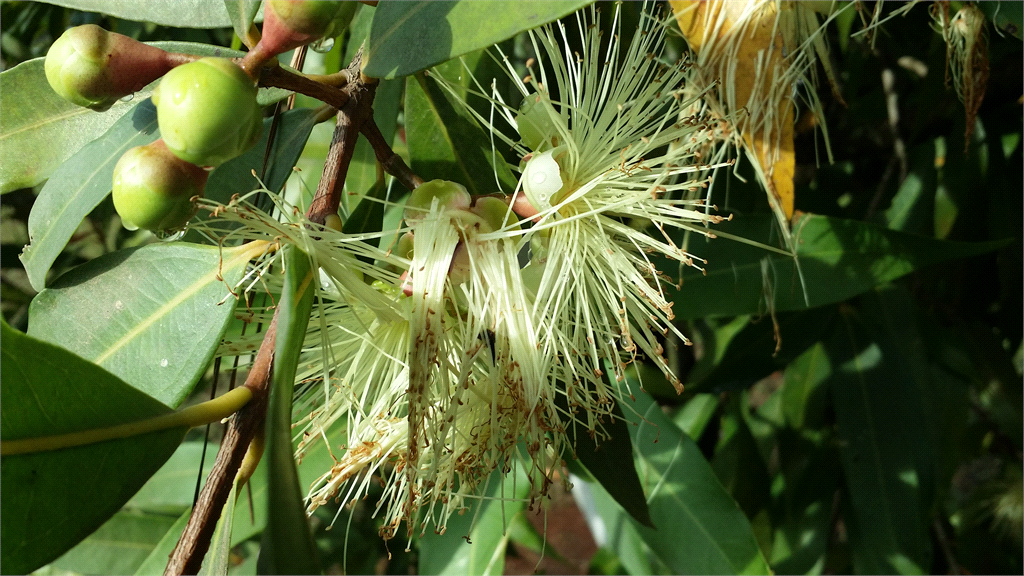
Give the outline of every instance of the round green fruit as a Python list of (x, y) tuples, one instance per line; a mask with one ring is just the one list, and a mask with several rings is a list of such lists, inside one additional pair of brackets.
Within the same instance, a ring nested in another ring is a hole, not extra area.
[(229, 60), (221, 58), (204, 58), (175, 68), (165, 75), (152, 97), (157, 109), (158, 122), (162, 137), (170, 151), (183, 160), (201, 166), (217, 166), (242, 154), (257, 142), (262, 130), (262, 111), (256, 100), (257, 89), (253, 80), (238, 66)]
[(109, 32), (95, 25), (82, 25), (67, 30), (48, 50), (44, 63), (44, 71), (49, 84), (63, 98), (78, 105), (100, 111), (107, 110), (120, 99), (137, 91), (166, 73), (171, 67), (165, 51), (142, 43), (122, 35)]
[(180, 159), (170, 152), (162, 140), (158, 140), (152, 144), (129, 149), (120, 159), (114, 169), (112, 198), (116, 209), (126, 227), (131, 229), (141, 228), (153, 231), (172, 230), (182, 228), (195, 213), (196, 209), (191, 199), (195, 196), (202, 196), (208, 173), (201, 168)]

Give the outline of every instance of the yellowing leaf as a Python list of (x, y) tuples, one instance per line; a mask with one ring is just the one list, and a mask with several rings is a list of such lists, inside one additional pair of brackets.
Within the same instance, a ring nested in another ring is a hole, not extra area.
[[(769, 196), (769, 201), (780, 223), (787, 229), (794, 210), (793, 176), (795, 165), (793, 140), (795, 116), (793, 97), (795, 82), (809, 76), (813, 85), (814, 59), (825, 54), (825, 47), (813, 8), (796, 2), (777, 2), (765, 0), (732, 1), (712, 0), (669, 0), (680, 28), (697, 57), (698, 66), (696, 90), (701, 90), (717, 82), (717, 88), (710, 94), (710, 107), (716, 113), (732, 122), (739, 137), (736, 143), (744, 148)], [(816, 99), (812, 99), (816, 113), (820, 112)]]

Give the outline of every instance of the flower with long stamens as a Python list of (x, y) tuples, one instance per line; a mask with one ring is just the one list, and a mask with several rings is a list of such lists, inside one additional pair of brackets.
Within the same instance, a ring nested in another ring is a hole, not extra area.
[[(670, 233), (675, 229), (710, 235), (705, 226), (722, 218), (708, 213), (701, 197), (708, 180), (693, 178), (704, 166), (695, 152), (713, 137), (714, 125), (695, 117), (679, 119), (679, 112), (692, 105), (681, 97), (688, 66), (663, 61), (664, 24), (658, 16), (645, 12), (629, 46), (620, 45), (618, 33), (603, 48), (601, 35), (590, 31), (597, 9), (577, 14), (577, 27), (584, 44), (577, 50), (571, 49), (570, 35), (561, 23), (530, 33), (539, 63), (525, 79), (519, 79), (507, 58), (498, 54), (525, 100), (518, 108), (491, 97), (501, 117), (520, 132), (520, 142), (506, 141), (523, 156), (522, 175), (512, 206), (534, 223), (528, 231), (502, 231), (495, 235), (527, 235), (532, 245), (532, 261), (523, 273), (531, 280), (532, 313), (541, 328), (538, 334), (541, 348), (561, 361), (557, 378), (570, 387), (581, 384), (607, 401), (612, 395), (600, 380), (605, 360), (611, 361), (618, 377), (622, 367), (640, 352), (653, 359), (678, 388), (679, 384), (663, 358), (659, 338), (670, 330), (686, 341), (671, 322), (673, 316), (652, 255), (695, 266), (695, 257), (681, 249)], [(616, 6), (613, 27), (618, 30), (620, 8)], [(456, 88), (439, 79), (455, 95)], [(476, 119), (489, 126), (489, 122), (478, 114)]]

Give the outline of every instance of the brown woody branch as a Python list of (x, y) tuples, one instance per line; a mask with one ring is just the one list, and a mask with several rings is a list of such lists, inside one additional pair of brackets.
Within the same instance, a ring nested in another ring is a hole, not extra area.
[(253, 392), (252, 400), (233, 416), (218, 453), (217, 459), (179, 541), (172, 553), (164, 575), (197, 574), (207, 551), (217, 522), (227, 500), (235, 477), (251, 441), (266, 415), (276, 340), (277, 311), (266, 332), (262, 343), (244, 385)]
[(410, 169), (404, 162), (401, 157), (394, 153), (388, 142), (384, 138), (379, 128), (372, 119), (363, 124), (361, 131), (372, 147), (376, 158), (386, 172), (394, 177), (404, 186), (411, 191), (423, 184), (423, 180)]

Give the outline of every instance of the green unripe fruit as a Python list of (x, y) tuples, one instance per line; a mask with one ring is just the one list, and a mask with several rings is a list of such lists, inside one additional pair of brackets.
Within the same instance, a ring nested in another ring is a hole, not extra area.
[(560, 139), (559, 132), (560, 120), (558, 114), (547, 97), (541, 94), (531, 94), (525, 98), (516, 117), (516, 124), (522, 141), (526, 146), (535, 151), (542, 151), (558, 145)]
[(464, 186), (454, 182), (437, 179), (422, 184), (412, 192), (405, 206), (404, 217), (406, 221), (411, 224), (420, 220), (429, 212), (433, 199), (437, 197), (440, 208), (451, 210), (468, 210), (472, 202), (472, 197)]
[(170, 230), (182, 228), (197, 211), (191, 197), (202, 196), (208, 173), (201, 168), (180, 159), (170, 152), (161, 139), (151, 144), (130, 149), (120, 159), (114, 169), (112, 198), (116, 209), (128, 229), (141, 228), (153, 231)]
[(137, 91), (166, 73), (172, 66), (165, 51), (142, 43), (122, 35), (109, 32), (95, 25), (82, 25), (68, 30), (53, 44), (47, 53), (44, 65), (44, 70), (49, 84), (60, 96), (78, 105), (100, 111), (107, 110), (120, 99)]
[(169, 150), (183, 160), (201, 166), (217, 166), (242, 154), (257, 142), (262, 130), (262, 111), (256, 100), (257, 89), (253, 80), (231, 61), (223, 58), (204, 58), (175, 68), (167, 73), (152, 96), (157, 112), (161, 135)]

